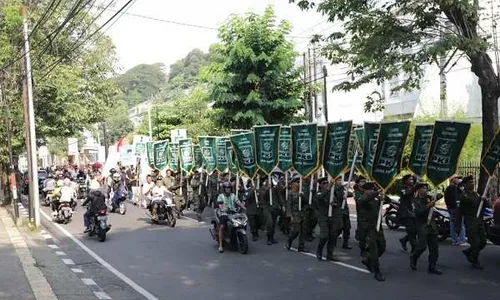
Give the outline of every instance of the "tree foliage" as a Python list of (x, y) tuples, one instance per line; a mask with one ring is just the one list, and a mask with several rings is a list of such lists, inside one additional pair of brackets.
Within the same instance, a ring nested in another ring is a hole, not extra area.
[(112, 144), (118, 141), (121, 137), (125, 137), (134, 131), (134, 126), (132, 122), (129, 118), (127, 106), (124, 101), (120, 101), (115, 104), (115, 108), (109, 112), (105, 119), (108, 143)]
[(146, 101), (152, 96), (160, 91), (161, 87), (166, 83), (167, 79), (165, 71), (165, 65), (162, 63), (156, 63), (154, 64), (141, 64), (132, 68), (123, 74), (116, 77), (115, 81), (120, 89), (121, 93), (117, 97), (118, 100), (123, 100), (129, 108)]
[(282, 123), (286, 124), (292, 121), (302, 106), (301, 98), (304, 86), (300, 78), (300, 70), (294, 65), (297, 55), (293, 49), (293, 44), (285, 37), (290, 33), (291, 27), (288, 21), (277, 22), (272, 8), (268, 7), (262, 16), (252, 13), (242, 16), (233, 16), (223, 25), (219, 29), (219, 36), (221, 43), (212, 46), (212, 62), (204, 75), (211, 88), (211, 97), (215, 102), (215, 107), (220, 109), (221, 113), (217, 115), (218, 124), (226, 128), (250, 128), (254, 125), (270, 123)]
[[(346, 63), (350, 68), (348, 75), (354, 79), (335, 85), (335, 89), (351, 90), (370, 82), (380, 83), (387, 80), (399, 79), (399, 83), (393, 90), (410, 90), (420, 87), (425, 70), (425, 66), (438, 61), (439, 57), (453, 57), (454, 53), (467, 57), (471, 64), (471, 70), (477, 77), (482, 94), (483, 138), (483, 153), (493, 136), (498, 123), (498, 99), (500, 95), (500, 80), (493, 67), (491, 59), (487, 52), (489, 45), (479, 33), (478, 1), (468, 0), (391, 0), (387, 1), (365, 0), (324, 0), (320, 1), (290, 0), (297, 3), (302, 9), (315, 9), (327, 17), (329, 22), (342, 22), (343, 31), (329, 33), (324, 36), (317, 36), (313, 39), (321, 45), (323, 54), (333, 63)], [(482, 171), (481, 182), (483, 185), (487, 175)], [(367, 105), (366, 110), (372, 110), (371, 105)], [(376, 103), (379, 110), (384, 107)]]

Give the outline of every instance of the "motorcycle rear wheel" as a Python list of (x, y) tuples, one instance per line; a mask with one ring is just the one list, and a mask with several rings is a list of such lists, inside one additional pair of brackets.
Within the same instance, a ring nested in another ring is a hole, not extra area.
[(248, 250), (248, 238), (245, 234), (241, 233), (237, 233), (237, 237), (238, 249), (239, 253), (243, 254), (247, 254)]
[(174, 214), (172, 213), (174, 212), (171, 212), (167, 213), (167, 221), (170, 227), (174, 228), (176, 224), (176, 218)]
[(396, 212), (392, 211), (391, 211), (387, 213), (385, 217), (385, 222), (388, 228), (393, 230), (397, 230), (398, 229), (400, 225), (397, 222), (397, 217)]
[(99, 226), (98, 229), (98, 239), (100, 242), (104, 242), (106, 239), (106, 231), (104, 230)]

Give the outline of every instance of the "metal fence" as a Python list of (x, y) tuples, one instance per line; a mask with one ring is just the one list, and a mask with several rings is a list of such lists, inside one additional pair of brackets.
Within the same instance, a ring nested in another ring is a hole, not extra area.
[[(457, 170), (457, 174), (464, 176), (468, 175), (472, 175), (475, 179), (476, 187), (477, 189), (477, 184), (479, 180), (479, 176), (481, 168), (480, 162), (478, 161), (462, 161), (458, 163)], [(500, 178), (498, 175), (497, 177), (493, 179), (497, 182), (496, 186), (500, 188)], [(496, 174), (499, 174), (498, 171), (499, 171), (499, 167), (497, 167)]]

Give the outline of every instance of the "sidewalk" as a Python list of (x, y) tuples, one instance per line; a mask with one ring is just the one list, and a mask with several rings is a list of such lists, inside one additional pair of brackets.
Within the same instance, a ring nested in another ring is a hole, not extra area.
[(32, 300), (51, 300), (58, 299), (41, 271), (32, 255), (28, 246), (5, 208), (1, 207), (0, 212), (0, 299), (5, 300), (15, 299)]

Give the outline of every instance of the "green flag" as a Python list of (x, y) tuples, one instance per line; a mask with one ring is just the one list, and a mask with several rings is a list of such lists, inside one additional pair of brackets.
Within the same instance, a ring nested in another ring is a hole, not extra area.
[(167, 150), (168, 158), (168, 169), (169, 169), (176, 173), (180, 171), (179, 166), (179, 144), (177, 143), (172, 143), (172, 142), (168, 144), (168, 152)]
[(154, 142), (153, 146), (154, 158), (154, 163), (155, 169), (157, 169), (162, 173), (166, 171), (167, 167), (167, 154), (166, 156), (168, 142), (166, 141), (157, 141), (159, 142)]
[(141, 157), (146, 155), (147, 154), (146, 143), (142, 142), (140, 142), (135, 144), (135, 155)]
[(414, 174), (420, 177), (424, 176), (426, 167), (428, 154), (432, 136), (434, 125), (415, 125), (415, 132), (413, 140), (412, 151), (409, 158), (408, 167)]
[(226, 138), (224, 137), (217, 137), (216, 140), (216, 156), (217, 168), (219, 172), (227, 172), (228, 170), (228, 166), (226, 148)]
[(258, 169), (255, 158), (255, 141), (253, 132), (247, 132), (249, 133), (244, 133), (230, 136), (230, 140), (236, 155), (238, 169), (247, 176), (253, 179), (256, 174)]
[(355, 167), (359, 172), (364, 172), (363, 168), (362, 167), (362, 149), (359, 142), (357, 135), (359, 135), (360, 131), (362, 135), (363, 133), (363, 128), (355, 128), (353, 131), (354, 134), (351, 134), (351, 136), (349, 146), (349, 166), (351, 166), (354, 158), (355, 152), (358, 151), (358, 154), (356, 158)]
[(344, 122), (329, 123), (326, 127), (326, 132), (325, 147), (323, 159), (323, 166), (326, 172), (332, 177), (336, 177), (341, 173), (347, 169), (349, 165), (348, 160), (349, 148), (351, 139), (352, 125), (352, 121), (342, 121)]
[(189, 174), (192, 170), (194, 166), (194, 161), (193, 146), (191, 137), (186, 139), (179, 139), (178, 144), (179, 144), (180, 160), (180, 168), (184, 171)]
[(251, 132), (251, 130), (241, 129), (231, 129), (230, 131), (230, 135), (236, 135), (238, 134)]
[(362, 151), (364, 148), (364, 129), (363, 127), (359, 127), (354, 129), (355, 137), (359, 146), (360, 151)]
[(318, 151), (319, 162), (320, 167), (323, 163), (323, 158), (325, 151), (326, 130), (326, 126), (318, 125), (318, 146), (319, 152)]
[(146, 145), (147, 151), (147, 155), (148, 163), (151, 168), (154, 168), (154, 148), (153, 146), (154, 142), (147, 142)]
[(362, 162), (362, 166), (366, 175), (370, 177), (373, 161), (373, 157), (375, 153), (377, 144), (380, 123), (364, 122), (364, 132), (363, 141), (362, 145), (364, 146), (362, 153), (363, 153)]
[(319, 148), (317, 136), (317, 124), (295, 124), (291, 125), (292, 141), (292, 164), (294, 169), (303, 177), (307, 177), (318, 169), (320, 161), (319, 156)]
[(193, 146), (194, 164), (194, 168), (197, 169), (202, 167), (203, 163), (203, 159), (200, 145), (196, 144), (194, 145)]
[(256, 147), (256, 159), (258, 167), (266, 174), (270, 174), (278, 164), (279, 142), (280, 125), (265, 125), (263, 126), (254, 126), (255, 141)]
[(371, 178), (381, 187), (385, 190), (391, 186), (395, 181), (401, 170), (401, 163), (405, 145), (408, 134), (410, 122), (408, 121), (402, 121), (398, 122), (385, 122), (380, 124), (376, 149), (373, 160), (373, 165), (371, 169)]
[(236, 174), (238, 171), (237, 164), (236, 166), (234, 151), (232, 147), (232, 145), (229, 139), (227, 139), (226, 142), (226, 152), (228, 164), (229, 171), (233, 174)]
[(292, 147), (291, 140), (291, 128), (288, 126), (282, 126), (280, 130), (279, 143), (279, 159), (278, 166), (281, 171), (286, 172), (292, 168), (292, 164), (291, 147)]
[(443, 121), (436, 121), (434, 127), (427, 163), (426, 172), (427, 176), (434, 185), (437, 186), (449, 178), (455, 173), (459, 157), (470, 128), (470, 123)]
[(199, 137), (201, 151), (203, 159), (203, 164), (207, 170), (208, 173), (211, 174), (215, 171), (217, 167), (216, 158), (216, 138), (214, 137)]
[(481, 164), (486, 171), (490, 177), (494, 175), (493, 174), (500, 159), (500, 126), (496, 131), (495, 135), (493, 139), (490, 143), (487, 151), (483, 157), (481, 161)]

